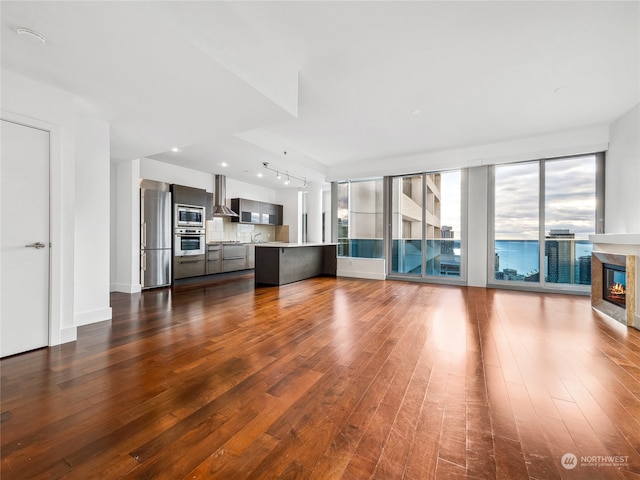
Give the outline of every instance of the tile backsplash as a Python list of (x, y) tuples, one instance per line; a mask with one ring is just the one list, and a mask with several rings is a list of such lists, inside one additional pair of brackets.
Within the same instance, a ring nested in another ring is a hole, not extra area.
[(206, 242), (227, 241), (239, 241), (245, 243), (250, 243), (257, 235), (257, 240), (263, 242), (276, 241), (275, 235), (276, 227), (268, 225), (258, 225), (244, 224), (231, 222), (229, 217), (216, 217), (212, 220), (206, 220)]

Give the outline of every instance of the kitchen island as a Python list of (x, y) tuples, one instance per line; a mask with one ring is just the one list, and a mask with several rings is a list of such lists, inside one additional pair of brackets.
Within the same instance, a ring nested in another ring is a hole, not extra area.
[(336, 276), (337, 264), (337, 244), (333, 243), (274, 243), (255, 244), (255, 285), (282, 285), (321, 275)]

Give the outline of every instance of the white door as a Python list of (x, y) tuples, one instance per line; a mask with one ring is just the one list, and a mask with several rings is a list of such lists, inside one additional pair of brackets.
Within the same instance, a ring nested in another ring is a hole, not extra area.
[(0, 253), (0, 357), (6, 356), (42, 347), (48, 345), (49, 311), (49, 132), (3, 120), (1, 124), (0, 203), (1, 248)]

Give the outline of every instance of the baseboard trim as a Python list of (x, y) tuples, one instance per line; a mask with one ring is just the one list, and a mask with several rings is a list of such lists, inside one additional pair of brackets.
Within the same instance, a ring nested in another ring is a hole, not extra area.
[(339, 277), (356, 278), (378, 280), (385, 280), (386, 276), (384, 274), (368, 272), (361, 272), (357, 271), (349, 270), (342, 271), (338, 270), (336, 275)]
[(74, 322), (76, 326), (81, 326), (99, 322), (101, 321), (110, 320), (112, 317), (112, 310), (110, 306), (106, 308), (100, 309), (75, 314), (74, 318)]
[(59, 338), (60, 342), (55, 344), (62, 344), (77, 341), (77, 326), (67, 327), (61, 329)]
[(130, 293), (128, 294), (140, 293), (141, 291), (141, 285), (139, 284), (136, 285), (126, 284), (117, 283), (112, 285), (111, 290), (113, 292)]

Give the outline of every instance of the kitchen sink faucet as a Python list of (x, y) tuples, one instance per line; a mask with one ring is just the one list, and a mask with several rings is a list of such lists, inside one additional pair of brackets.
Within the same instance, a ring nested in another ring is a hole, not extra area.
[(262, 233), (258, 233), (252, 236), (252, 243), (256, 243), (257, 237), (261, 235), (262, 235)]

